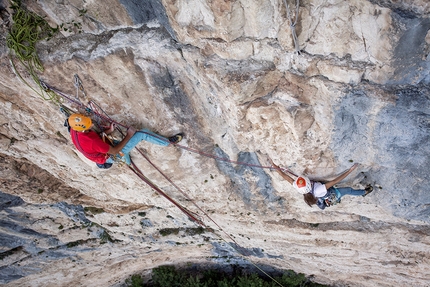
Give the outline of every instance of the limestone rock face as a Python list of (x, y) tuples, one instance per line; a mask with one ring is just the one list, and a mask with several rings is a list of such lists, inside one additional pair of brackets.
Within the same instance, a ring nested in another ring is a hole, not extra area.
[[(22, 1), (28, 9), (44, 16), (52, 26), (76, 20), (80, 25), (36, 46), (44, 68), (38, 77), (74, 101), (64, 100), (63, 104), (72, 109), (84, 111), (90, 101), (92, 110), (107, 114), (116, 122), (137, 128), (146, 128), (166, 137), (183, 131), (185, 138), (178, 146), (161, 147), (143, 141), (138, 147), (150, 162), (135, 149), (131, 155), (136, 164), (152, 182), (172, 198), (198, 216), (212, 229), (203, 231), (174, 205), (141, 180), (126, 166), (116, 165), (108, 170), (99, 169), (76, 150), (64, 125), (65, 118), (56, 103), (43, 99), (17, 77), (17, 70), (27, 82), (32, 83), (27, 71), (12, 57), (17, 69), (12, 68), (5, 43), (6, 35), (11, 25), (9, 3), (4, 0), (0, 3), (1, 12), (0, 81), (0, 234), (0, 282), (6, 286), (120, 286), (129, 275), (161, 265), (185, 262), (238, 264), (245, 265), (249, 262), (305, 273), (319, 283), (354, 286), (427, 286), (430, 279), (429, 249), (430, 197), (429, 189), (430, 119), (430, 6), (425, 0), (396, 1), (392, 0), (301, 1), (297, 11), (296, 1), (287, 1), (292, 22), (299, 13), (295, 27), (300, 51), (296, 51), (286, 7), (282, 0), (252, 1), (162, 0), (140, 1), (115, 0), (103, 1)], [(330, 180), (356, 162), (359, 167), (339, 185), (360, 189), (371, 183), (375, 191), (366, 197), (345, 196), (340, 204), (321, 210), (307, 206), (301, 195), (278, 174), (270, 169), (269, 157), (278, 165), (316, 180)], [(74, 74), (79, 75), (85, 94), (74, 86)], [(240, 248), (234, 249), (228, 244), (234, 241)], [(163, 172), (169, 181), (153, 165)]]

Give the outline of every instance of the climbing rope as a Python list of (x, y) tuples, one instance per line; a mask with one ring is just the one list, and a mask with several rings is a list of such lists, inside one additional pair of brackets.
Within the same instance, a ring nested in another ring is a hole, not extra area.
[(284, 0), (284, 3), (286, 7), (287, 15), (288, 18), (294, 44), (296, 52), (300, 55), (301, 54), (300, 49), (298, 38), (296, 32), (296, 25), (298, 21), (299, 9), (299, 0), (296, 0), (296, 4), (295, 19), (293, 23), (292, 19), (291, 14), (287, 0)]
[[(241, 256), (245, 257), (248, 255), (243, 253), (243, 252), (238, 250), (239, 244), (215, 221), (198, 205), (184, 192), (157, 168), (139, 148), (138, 150), (153, 167), (154, 167), (178, 190), (201, 211), (202, 211), (205, 216), (219, 228), (237, 247), (234, 246), (230, 243), (223, 237), (212, 230), (212, 232), (228, 245)], [(166, 198), (188, 216), (189, 218), (203, 227), (208, 228), (197, 216), (175, 201), (160, 189), (145, 176), (143, 174), (134, 163), (132, 160), (129, 167), (135, 174), (152, 188), (162, 195)], [(285, 287), (257, 265), (251, 261), (252, 260), (247, 259), (250, 263), (264, 274), (269, 278), (282, 287)]]
[[(219, 228), (233, 243), (230, 243), (222, 236), (214, 232), (217, 236), (239, 254), (244, 257), (248, 256), (237, 248), (241, 246), (239, 245), (234, 238), (230, 235), (214, 220), (178, 186), (157, 167), (145, 154), (141, 149), (136, 147), (136, 150), (173, 186), (183, 195), (199, 210), (203, 213), (203, 215)], [(60, 91), (41, 81), (45, 89), (53, 91), (73, 103), (83, 108), (88, 112), (102, 120), (116, 124), (119, 132), (124, 136), (123, 132), (118, 127), (128, 128), (127, 126), (113, 120), (101, 107), (91, 100), (86, 107), (80, 101), (78, 97), (73, 99)], [(135, 164), (131, 159), (131, 164), (129, 167), (139, 178), (158, 193), (167, 199), (184, 213), (192, 220), (201, 226), (207, 228), (203, 221), (199, 219), (197, 215), (190, 211), (174, 200), (164, 192), (160, 188), (144, 175), (140, 169)], [(264, 166), (231, 160), (227, 158), (220, 157), (195, 149), (194, 149), (177, 144), (173, 144), (185, 150), (218, 160), (247, 166), (263, 168), (278, 169), (272, 166)], [(280, 286), (283, 287), (279, 282), (258, 266), (248, 259), (251, 264)], [(154, 136), (166, 141), (164, 137), (159, 136), (155, 134), (150, 135)], [(143, 133), (149, 133), (142, 131), (136, 131)]]
[(207, 227), (206, 226), (201, 220), (197, 218), (197, 216), (178, 203), (169, 196), (164, 192), (156, 185), (146, 177), (134, 163), (135, 162), (131, 161), (131, 165), (129, 167), (135, 174), (152, 188), (167, 199), (176, 206), (183, 212), (191, 219), (203, 227)]
[[(214, 220), (192, 199), (188, 195), (157, 167), (141, 149), (136, 147), (136, 149), (146, 160), (149, 164), (153, 167), (174, 187), (189, 201), (208, 218), (211, 222), (217, 226), (219, 230), (223, 232), (237, 247), (236, 247), (231, 244), (222, 236), (214, 232), (213, 233), (215, 234), (235, 251), (242, 256), (246, 258), (247, 254), (243, 254), (243, 252), (238, 250), (239, 245), (233, 237), (229, 234)], [(166, 198), (172, 203), (176, 206), (192, 220), (198, 224), (203, 227), (208, 228), (203, 222), (202, 220), (197, 218), (197, 216), (178, 203), (161, 190), (161, 189), (146, 177), (134, 163), (131, 159), (131, 166), (128, 167), (141, 179), (160, 194)], [(248, 259), (251, 264), (276, 283), (282, 287), (284, 286), (257, 265)], [(105, 112), (94, 102), (91, 103), (97, 106), (100, 111), (108, 118), (113, 122), (110, 116)], [(141, 131), (136, 131), (139, 132), (149, 134), (149, 133)], [(258, 165), (253, 165), (242, 163), (251, 166), (256, 166)], [(164, 138), (160, 137), (158, 138), (165, 140)], [(158, 135), (150, 134), (153, 136), (157, 136)], [(114, 122), (119, 125), (122, 124)], [(227, 158), (222, 160), (228, 160)], [(124, 134), (121, 132), (122, 136)], [(125, 127), (124, 125), (121, 126)]]
[[(88, 104), (89, 107), (86, 106), (77, 99), (73, 99), (69, 96), (63, 93), (57, 89), (41, 81), (42, 84), (45, 89), (53, 91), (63, 97), (67, 100), (85, 109), (86, 112), (99, 118), (98, 121), (102, 120), (106, 122), (113, 123), (116, 125), (118, 130), (122, 133), (118, 128), (120, 126), (126, 129), (130, 127), (119, 122), (114, 120), (103, 111), (100, 106), (95, 103), (94, 101), (90, 100)], [(265, 166), (232, 160), (214, 155), (197, 149), (184, 146), (177, 143), (170, 143), (176, 146), (187, 151), (201, 155), (210, 158), (217, 160), (239, 165), (264, 169), (269, 169), (274, 170), (278, 169), (282, 171), (290, 174), (297, 177), (297, 175), (288, 169), (284, 167)], [(166, 138), (158, 135), (142, 131), (136, 131), (138, 132), (145, 133), (164, 141), (169, 142)]]
[[(99, 119), (116, 125), (118, 130), (122, 133), (118, 128), (120, 126), (128, 130), (129, 126), (123, 124), (113, 119), (104, 112), (99, 105), (97, 105), (94, 101), (90, 100), (88, 104), (89, 107), (86, 106), (78, 100), (74, 99), (42, 81), (41, 80), (42, 85), (48, 90), (52, 90), (53, 91), (74, 104), (78, 105), (82, 108), (84, 108), (86, 112), (99, 118)], [(274, 170), (278, 169), (285, 172), (297, 177), (297, 175), (288, 169), (284, 167), (265, 166), (232, 160), (214, 155), (197, 149), (184, 146), (177, 143), (170, 143), (176, 146), (187, 151), (201, 155), (210, 158), (217, 160), (239, 165), (264, 169), (269, 169)], [(161, 136), (151, 133), (150, 135), (164, 141), (168, 142), (168, 140)], [(145, 133), (150, 134), (143, 131), (136, 131), (138, 132)]]
[[(173, 186), (183, 195), (199, 210), (214, 224), (218, 227), (220, 231), (224, 233), (236, 246), (240, 247), (240, 246), (233, 237), (224, 230), (216, 221), (211, 218), (207, 212), (206, 212), (179, 187), (156, 166), (143, 152), (140, 148), (136, 148), (141, 155)], [(215, 234), (235, 251), (243, 257), (247, 256), (247, 254), (243, 254), (243, 252), (238, 250), (239, 249), (231, 244), (222, 236), (214, 232), (213, 233)], [(258, 269), (269, 278), (279, 285), (279, 286), (284, 287), (279, 282), (268, 274), (257, 265), (252, 262), (249, 258), (248, 260), (251, 264)], [(196, 219), (189, 215), (189, 217), (198, 223), (202, 226), (208, 228), (203, 222)], [(187, 209), (184, 213), (188, 213)], [(179, 206), (174, 203), (178, 208)]]
[(237, 161), (226, 158), (221, 157), (208, 153), (202, 151), (197, 149), (195, 149), (178, 144), (173, 144), (176, 146), (180, 148), (206, 157), (216, 159), (214, 160), (222, 161), (235, 164), (244, 166), (253, 167), (264, 169), (269, 169), (274, 170), (278, 169), (285, 172), (289, 173), (294, 176), (298, 176), (297, 175), (293, 173), (293, 172), (286, 168), (280, 167), (279, 168), (272, 166), (266, 166)]
[(6, 38), (7, 47), (12, 51), (15, 57), (24, 67), (40, 90), (37, 90), (25, 80), (18, 70), (15, 64), (11, 53), (8, 57), (14, 72), (22, 82), (33, 90), (37, 94), (45, 100), (49, 100), (54, 102), (58, 102), (58, 99), (55, 94), (51, 93), (44, 94), (42, 87), (37, 76), (37, 71), (43, 71), (44, 69), (37, 54), (36, 47), (37, 42), (48, 37), (52, 33), (52, 29), (43, 17), (25, 9), (21, 5), (21, 1), (15, 0), (11, 1), (12, 16), (13, 24)]

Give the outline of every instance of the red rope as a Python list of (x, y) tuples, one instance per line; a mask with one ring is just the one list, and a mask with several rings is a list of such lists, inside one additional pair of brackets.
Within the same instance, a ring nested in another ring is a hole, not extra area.
[[(178, 203), (165, 193), (146, 177), (135, 164), (131, 160), (131, 166), (128, 167), (143, 181), (156, 191), (167, 199), (176, 206), (190, 218), (200, 225), (206, 227), (204, 223), (184, 207)], [(233, 242), (239, 247), (241, 246), (227, 233), (198, 205), (155, 165), (149, 159), (139, 148), (136, 148), (143, 157), (166, 179), (189, 200), (212, 222)], [(295, 174), (284, 168), (269, 166), (265, 166), (230, 160), (230, 159), (220, 157), (195, 149), (172, 143), (173, 144), (185, 150), (199, 154), (213, 159), (241, 165), (260, 168), (279, 169), (290, 173), (295, 176)], [(95, 102), (91, 101), (87, 104), (90, 106), (95, 105), (107, 115), (105, 117), (92, 109), (91, 112), (101, 118), (109, 121), (125, 128), (129, 128), (128, 127), (111, 119)], [(49, 86), (41, 81), (42, 84), (48, 89), (50, 89), (70, 101), (88, 110), (89, 109), (79, 101), (72, 99), (58, 90)], [(251, 261), (248, 261), (253, 265), (279, 285), (282, 286), (281, 284), (263, 270)], [(243, 256), (247, 256), (233, 246), (229, 244), (237, 253)], [(166, 138), (153, 134), (149, 134), (165, 141), (166, 141)], [(225, 239), (220, 236), (221, 239), (228, 243)], [(122, 133), (122, 130), (118, 129)]]
[(229, 234), (225, 232), (221, 226), (216, 222), (192, 199), (178, 186), (168, 177), (145, 155), (141, 149), (137, 148), (136, 148), (141, 155), (161, 174), (164, 178), (182, 194), (199, 210), (213, 223), (229, 238), (236, 244), (239, 246), (239, 245)]
[[(253, 164), (231, 160), (227, 158), (223, 158), (200, 150), (188, 147), (179, 144), (171, 143), (180, 148), (203, 156), (217, 160), (245, 166), (260, 168), (265, 169), (278, 169), (282, 171), (287, 172), (297, 177), (297, 175), (285, 168), (283, 168)], [(92, 106), (96, 106), (98, 109), (103, 110), (93, 101), (89, 101), (88, 106), (92, 107), (91, 112), (101, 118), (107, 121), (115, 124), (124, 128), (128, 129), (129, 127), (121, 123), (114, 120), (106, 114), (105, 116), (94, 110), (97, 110)], [(71, 98), (60, 91), (52, 87), (41, 81), (42, 84), (53, 91), (57, 93), (61, 96), (74, 103), (86, 109), (89, 109), (80, 102)], [(156, 135), (151, 133), (150, 135), (159, 138), (160, 140), (167, 141), (164, 137)], [(148, 134), (150, 134), (146, 132), (136, 131)]]
[(145, 176), (143, 174), (137, 166), (132, 162), (131, 161), (131, 166), (128, 167), (138, 176), (138, 177), (161, 195), (163, 196), (176, 206), (183, 212), (191, 219), (200, 225), (204, 227), (206, 227), (206, 225), (199, 219), (184, 207), (178, 203), (169, 196), (158, 187)]

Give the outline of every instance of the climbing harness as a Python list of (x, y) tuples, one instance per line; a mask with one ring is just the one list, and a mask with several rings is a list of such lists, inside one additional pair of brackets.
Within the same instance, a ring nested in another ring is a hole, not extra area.
[(321, 199), (325, 202), (326, 206), (332, 206), (337, 204), (340, 203), (341, 199), (341, 195), (339, 191), (334, 187), (332, 187), (327, 190), (327, 194)]
[(287, 0), (284, 0), (284, 3), (286, 7), (287, 15), (291, 31), (294, 44), (296, 52), (300, 55), (301, 53), (298, 38), (296, 32), (296, 25), (298, 20), (299, 10), (299, 0), (296, 0), (296, 4), (295, 19), (293, 23), (292, 19), (291, 14)]

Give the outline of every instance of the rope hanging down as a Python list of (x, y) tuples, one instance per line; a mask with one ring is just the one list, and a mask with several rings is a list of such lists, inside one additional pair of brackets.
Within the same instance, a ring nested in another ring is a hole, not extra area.
[[(214, 220), (192, 199), (178, 186), (157, 167), (145, 154), (141, 149), (136, 147), (136, 149), (147, 161), (152, 166), (173, 186), (183, 195), (199, 210), (214, 224), (233, 242), (231, 243), (227, 242), (225, 238), (211, 230), (216, 235), (227, 244), (235, 251), (241, 256), (245, 257), (250, 254), (245, 254), (241, 251), (238, 250), (238, 248), (242, 248), (230, 234), (229, 234)], [(134, 163), (132, 160), (129, 167), (135, 174), (152, 188), (162, 195), (166, 198), (183, 212), (188, 215), (189, 218), (197, 223), (203, 227), (208, 228), (196, 215), (179, 204), (166, 194), (146, 177)], [(284, 286), (257, 265), (248, 259), (250, 263), (278, 285), (284, 287)], [(98, 109), (110, 119), (111, 119), (109, 115), (105, 112), (96, 104), (93, 101), (92, 103), (98, 107)], [(121, 133), (124, 136), (120, 129), (118, 129)], [(144, 133), (140, 131), (136, 132)], [(231, 244), (234, 243), (235, 245)]]
[[(44, 89), (52, 91), (56, 93), (64, 98), (86, 110), (86, 112), (91, 113), (101, 119), (115, 124), (124, 128), (128, 128), (127, 126), (115, 121), (93, 101), (89, 101), (88, 107), (81, 103), (78, 97), (78, 89), (85, 95), (82, 84), (76, 74), (75, 76), (75, 85), (77, 88), (77, 95), (74, 100), (65, 94), (41, 81), (43, 85)], [(240, 255), (245, 257), (250, 254), (243, 254), (243, 252), (238, 250), (240, 246), (232, 236), (230, 235), (214, 220), (167, 176), (146, 156), (142, 150), (136, 147), (136, 150), (173, 186), (182, 194), (213, 223), (233, 242), (231, 243), (227, 242), (223, 237), (218, 234), (214, 233)], [(164, 192), (160, 188), (144, 175), (132, 160), (129, 167), (138, 177), (158, 193), (167, 199), (184, 213), (192, 220), (203, 227), (208, 228), (198, 216), (181, 205), (174, 200)], [(229, 160), (228, 158), (223, 158), (194, 149), (189, 148), (175, 143), (174, 145), (189, 151), (197, 153), (201, 155), (215, 159), (242, 165), (263, 168), (278, 169), (272, 166), (264, 166)], [(279, 286), (284, 287), (279, 282), (258, 266), (248, 259), (249, 262)], [(121, 130), (117, 126), (117, 130), (124, 136)], [(289, 171), (285, 169), (279, 168), (285, 171)], [(136, 131), (143, 133), (142, 131)]]
[(284, 3), (286, 7), (287, 15), (289, 22), (290, 27), (292, 34), (292, 36), (295, 47), (296, 52), (300, 55), (301, 54), (300, 49), (299, 43), (295, 28), (298, 21), (299, 9), (299, 0), (296, 0), (296, 5), (295, 18), (294, 22), (292, 21), (291, 14), (287, 0), (284, 0)]
[(197, 223), (203, 227), (207, 226), (191, 212), (181, 205), (179, 204), (169, 196), (165, 193), (156, 185), (146, 177), (134, 163), (135, 162), (131, 161), (131, 166), (128, 167), (141, 179), (146, 183), (153, 189), (166, 198), (188, 216), (189, 218)]

